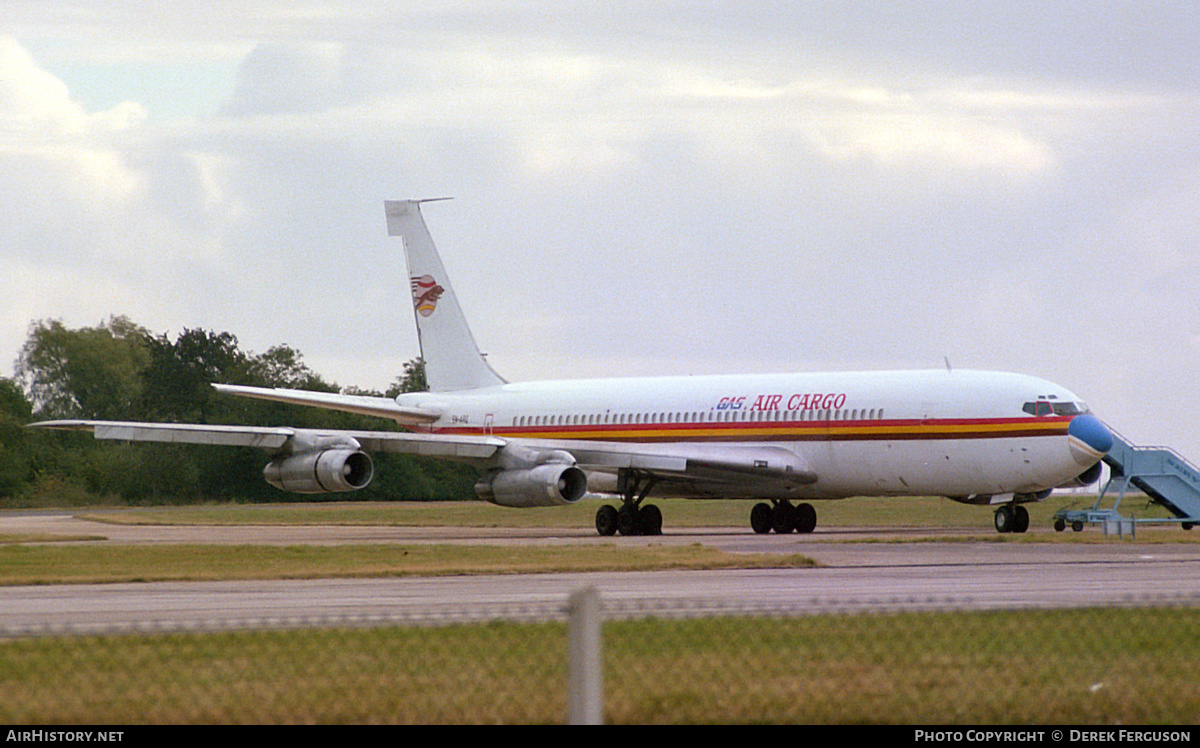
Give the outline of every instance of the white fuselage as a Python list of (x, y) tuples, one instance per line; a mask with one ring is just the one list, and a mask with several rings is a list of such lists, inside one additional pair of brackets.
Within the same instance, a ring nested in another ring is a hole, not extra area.
[[(413, 393), (396, 398), (400, 404), (437, 410), (444, 415), (427, 428), (432, 433), (489, 434), (536, 445), (551, 442), (638, 444), (640, 449), (669, 451), (681, 445), (781, 447), (795, 453), (818, 479), (788, 494), (818, 499), (862, 495), (940, 495), (956, 497), (1035, 493), (1070, 482), (1100, 457), (1066, 434), (1072, 415), (1087, 409), (1073, 393), (1043, 379), (998, 372), (933, 370), (929, 371), (824, 373), (565, 380), (509, 384), (457, 392)], [(1028, 405), (1040, 402), (1045, 407), (1042, 415)]]

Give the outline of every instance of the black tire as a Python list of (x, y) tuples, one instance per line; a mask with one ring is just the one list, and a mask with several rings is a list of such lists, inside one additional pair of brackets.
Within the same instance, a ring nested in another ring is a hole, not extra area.
[(765, 503), (758, 503), (752, 509), (750, 515), (750, 524), (753, 531), (758, 534), (766, 534), (770, 532), (772, 528), (772, 511), (770, 505)]
[(617, 530), (618, 520), (618, 512), (615, 507), (606, 504), (602, 506), (597, 510), (595, 523), (598, 534), (602, 536), (611, 536), (615, 534)]
[(623, 507), (618, 511), (617, 524), (617, 532), (623, 536), (629, 536), (636, 535), (638, 531), (638, 518), (637, 511), (630, 507)]
[(994, 518), (994, 526), (998, 533), (1009, 533), (1013, 531), (1015, 520), (1011, 506), (1005, 505), (996, 510)]
[(792, 532), (795, 528), (795, 510), (793, 506), (786, 502), (781, 502), (772, 509), (772, 529), (779, 534), (787, 534)]
[(1053, 526), (1056, 532), (1063, 532), (1066, 527), (1066, 523), (1064, 519), (1058, 517), (1055, 521)]
[(662, 535), (662, 513), (656, 505), (650, 504), (642, 507), (638, 513), (638, 528), (641, 535), (650, 536)]
[(1013, 507), (1014, 523), (1012, 532), (1017, 533), (1024, 533), (1028, 530), (1029, 524), (1029, 515), (1027, 509), (1023, 506), (1017, 505)]
[(801, 503), (796, 507), (794, 516), (796, 531), (802, 534), (812, 533), (816, 526), (817, 522), (817, 515), (815, 509), (811, 504), (805, 503)]
[(1071, 523), (1073, 524), (1071, 525), (1073, 532), (1081, 532), (1084, 528), (1084, 523), (1078, 520)]

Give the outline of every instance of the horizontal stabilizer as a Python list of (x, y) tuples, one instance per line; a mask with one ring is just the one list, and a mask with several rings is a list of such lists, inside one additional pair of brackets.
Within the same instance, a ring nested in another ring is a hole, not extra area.
[(392, 398), (299, 390), (263, 388), (236, 385), (212, 384), (221, 393), (240, 396), (387, 418), (400, 423), (413, 425), (432, 423), (440, 417), (440, 412), (427, 409), (398, 405)]

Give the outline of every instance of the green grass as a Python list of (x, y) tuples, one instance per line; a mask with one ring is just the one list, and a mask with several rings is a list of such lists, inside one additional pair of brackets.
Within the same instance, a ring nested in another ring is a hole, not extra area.
[[(790, 617), (716, 616), (684, 620), (609, 620), (603, 627), (607, 721), (615, 723), (1192, 724), (1200, 710), (1200, 658), (1190, 651), (1200, 632), (1196, 608), (850, 614)], [(0, 640), (0, 724), (372, 723), (553, 723), (565, 720), (566, 632), (564, 623), (493, 623), (469, 625), (18, 637)], [(47, 537), (11, 536), (0, 539), (0, 584), (51, 584), (114, 581), (427, 575), (810, 565), (799, 555), (721, 553), (697, 543), (683, 546), (612, 541), (572, 545), (365, 544), (329, 546), (130, 545), (47, 542)], [(591, 527), (596, 502), (568, 508), (522, 511), (477, 504), (332, 504), (236, 505), (95, 511), (90, 516), (108, 521), (166, 524), (319, 524)], [(991, 510), (934, 499), (853, 499), (817, 505), (825, 527), (978, 527), (978, 532), (953, 537), (916, 533), (921, 541), (1103, 542), (1099, 531), (998, 536), (991, 527)], [(670, 527), (744, 527), (750, 502), (660, 502)], [(1192, 541), (1193, 533), (1155, 528), (1138, 536)], [(1030, 507), (1044, 529), (1058, 505)]]
[[(588, 500), (571, 506), (522, 509), (500, 507), (483, 502), (397, 502), (391, 503), (337, 502), (302, 504), (212, 504), (195, 506), (104, 509), (79, 512), (78, 516), (97, 521), (116, 524), (169, 525), (358, 525), (426, 527), (444, 526), (490, 528), (594, 528), (596, 510), (604, 502)], [(654, 502), (662, 508), (672, 527), (748, 526), (750, 502), (724, 501), (663, 500)]]
[[(604, 502), (587, 500), (571, 506), (514, 510), (481, 502), (400, 502), (392, 503), (338, 502), (295, 504), (212, 504), (187, 506), (82, 510), (78, 516), (101, 522), (117, 524), (170, 525), (362, 525), (423, 527), (446, 526), (486, 528), (593, 528), (596, 509)], [(1094, 540), (1103, 535), (1095, 527), (1084, 533), (1046, 534), (1058, 509), (1090, 507), (1095, 497), (1064, 495), (1026, 506), (1030, 514), (1031, 534), (998, 536), (993, 527), (993, 508), (959, 504), (941, 497), (876, 498), (864, 497), (814, 503), (818, 513), (819, 528), (855, 529), (896, 528), (942, 530), (949, 528), (976, 530), (982, 537), (1010, 542), (1039, 542), (1053, 539)], [(689, 500), (671, 499), (654, 501), (663, 511), (665, 529), (682, 528), (748, 527), (752, 501)], [(1140, 526), (1138, 534), (1151, 533), (1146, 539), (1183, 542), (1200, 536), (1181, 530), (1178, 524)], [(1164, 510), (1128, 500), (1121, 509), (1128, 516), (1143, 518), (1166, 516)]]
[[(628, 571), (658, 569), (756, 568), (812, 565), (811, 559), (799, 555), (726, 553), (696, 545), (600, 543), (579, 545), (367, 544), (274, 546), (186, 545), (178, 544), (126, 545), (97, 542), (103, 536), (0, 536), (0, 585), (196, 580), (517, 573), (545, 571)], [(89, 510), (79, 515), (101, 523), (163, 525), (333, 525), (575, 528), (591, 533), (597, 501), (569, 507), (520, 510), (473, 502), (380, 504), (332, 502), (328, 503), (257, 505), (238, 504)], [(998, 535), (992, 527), (990, 509), (958, 505), (941, 498), (853, 499), (820, 504), (822, 527), (865, 528), (869, 537), (855, 535), (851, 542), (1110, 542), (1095, 528), (1083, 533), (1045, 531), (1058, 504), (1031, 506), (1033, 532), (1022, 535)], [(658, 502), (667, 518), (668, 528), (733, 527), (744, 529), (751, 502), (670, 500)], [(1139, 542), (1187, 542), (1200, 536), (1171, 526), (1139, 530)], [(916, 528), (916, 533), (869, 535), (871, 528)], [(968, 528), (967, 533), (936, 534), (946, 527)]]
[[(602, 629), (606, 721), (613, 723), (746, 723), (1092, 725), (1193, 724), (1200, 707), (1197, 657), (1186, 648), (1200, 633), (1200, 619), (1194, 609), (1157, 608), (1003, 612), (842, 614), (784, 618), (744, 616), (679, 620), (647, 619), (607, 622)], [(496, 623), (465, 625), (20, 638), (0, 643), (0, 724), (366, 723), (554, 723), (566, 720), (566, 626), (561, 623)]]
[[(587, 500), (571, 506), (519, 509), (500, 507), (482, 502), (398, 502), (392, 503), (338, 502), (295, 504), (211, 504), (184, 506), (83, 510), (77, 514), (96, 521), (127, 524), (251, 525), (255, 524), (506, 527), (592, 527), (600, 500)], [(856, 527), (885, 526), (938, 528), (951, 527), (975, 527), (993, 532), (991, 508), (962, 505), (940, 497), (913, 497), (909, 498), (854, 498), (836, 501), (814, 502), (821, 527)], [(663, 510), (666, 527), (747, 527), (752, 501), (739, 501), (666, 499), (652, 501)], [(1031, 525), (1048, 527), (1056, 509), (1082, 501), (1076, 498), (1064, 498), (1027, 506), (1031, 513)]]
[(0, 585), (70, 584), (85, 583), (416, 576), (681, 569), (760, 568), (806, 567), (816, 565), (810, 558), (796, 554), (733, 554), (695, 544), (684, 546), (657, 545), (629, 547), (613, 543), (588, 546), (502, 546), (443, 544), (374, 544), (319, 546), (193, 545), (47, 545), (41, 544), (0, 546)]
[(81, 535), (39, 533), (22, 533), (18, 534), (0, 533), (0, 545), (30, 543), (48, 543), (98, 541), (106, 540), (106, 536), (93, 534)]

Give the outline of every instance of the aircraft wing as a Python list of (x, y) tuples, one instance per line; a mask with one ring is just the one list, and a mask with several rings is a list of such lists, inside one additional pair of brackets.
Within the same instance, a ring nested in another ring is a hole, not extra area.
[[(724, 492), (749, 482), (772, 482), (778, 484), (812, 484), (818, 478), (797, 454), (780, 446), (732, 447), (716, 444), (655, 444), (518, 439), (511, 441), (536, 450), (570, 453), (581, 469), (614, 473), (621, 469), (636, 470), (653, 476), (660, 484), (676, 482), (689, 486), (709, 484)], [(383, 417), (411, 425), (432, 423), (442, 415), (438, 411), (400, 405), (390, 398), (219, 384), (212, 385), (222, 393)], [(484, 468), (494, 454), (511, 442), (505, 439), (481, 435), (420, 434), (396, 432), (337, 432), (356, 439), (367, 451), (383, 451), (470, 460), (482, 460)]]
[(78, 431), (91, 431), (97, 439), (148, 442), (180, 443), (256, 447), (275, 452), (288, 452), (294, 443), (326, 439), (352, 439), (366, 451), (398, 453), (468, 461), (486, 461), (506, 444), (505, 440), (486, 436), (438, 436), (408, 432), (384, 432), (345, 430), (302, 429), (287, 427), (270, 427), (75, 420), (60, 420), (34, 423), (31, 427)]
[(363, 450), (432, 457), (468, 462), (484, 468), (497, 463), (507, 447), (527, 449), (534, 455), (553, 455), (556, 462), (564, 452), (570, 454), (577, 466), (584, 470), (613, 473), (623, 469), (636, 470), (655, 477), (660, 483), (705, 484), (726, 486), (765, 481), (793, 484), (812, 484), (818, 478), (797, 454), (781, 447), (729, 447), (711, 444), (627, 444), (589, 441), (509, 439), (485, 435), (343, 430), (300, 429), (289, 427), (270, 427), (78, 420), (60, 420), (35, 423), (30, 427), (92, 432), (96, 439), (254, 447), (277, 453), (290, 452), (295, 444), (327, 439), (354, 439)]
[(726, 493), (737, 494), (736, 488), (751, 483), (767, 482), (779, 485), (805, 485), (817, 482), (817, 476), (799, 455), (785, 448), (768, 446), (742, 447), (708, 443), (668, 443), (660, 444), (601, 442), (566, 440), (523, 440), (519, 443), (536, 450), (565, 451), (572, 455), (582, 470), (615, 473), (622, 469), (639, 471), (654, 477), (660, 485), (676, 484), (689, 487), (707, 485)]

